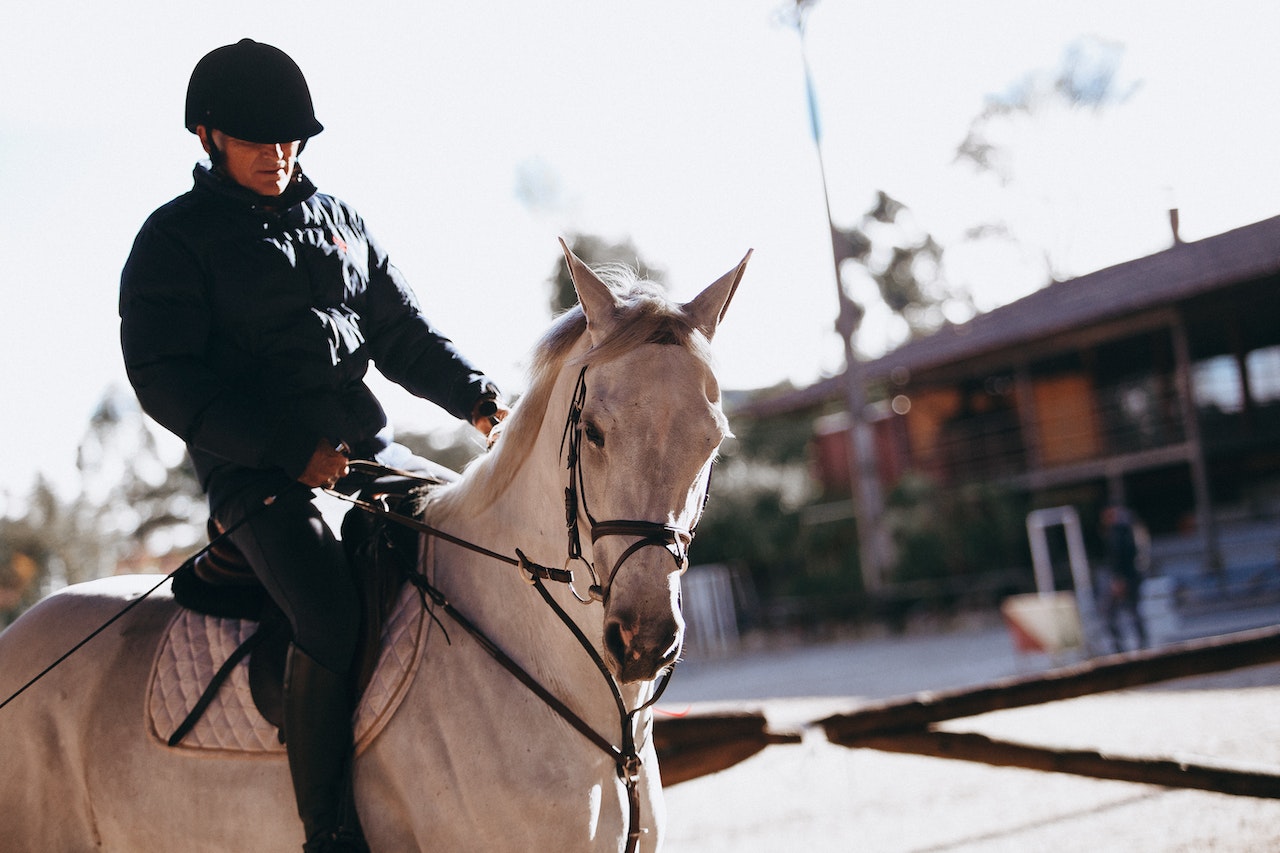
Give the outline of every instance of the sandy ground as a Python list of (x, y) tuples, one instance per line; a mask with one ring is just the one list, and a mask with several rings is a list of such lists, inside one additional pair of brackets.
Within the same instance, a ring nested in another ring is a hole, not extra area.
[[(834, 746), (807, 724), (875, 698), (964, 686), (1045, 668), (1054, 662), (1018, 657), (1000, 626), (982, 626), (947, 634), (753, 650), (714, 660), (683, 662), (660, 708), (675, 712), (736, 708), (763, 709), (773, 728), (805, 730), (801, 744), (774, 746), (728, 770), (668, 788), (668, 853), (825, 853), (829, 851), (1019, 851), (1280, 851), (1280, 801), (1125, 783)], [(1182, 758), (1202, 764), (1280, 773), (1280, 668), (1279, 664), (984, 715), (951, 723), (949, 727), (1035, 744), (1096, 749), (1124, 756)]]

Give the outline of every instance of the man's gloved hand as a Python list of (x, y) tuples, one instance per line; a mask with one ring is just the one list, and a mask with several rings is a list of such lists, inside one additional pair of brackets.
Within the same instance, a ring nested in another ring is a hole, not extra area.
[(309, 487), (333, 487), (337, 481), (349, 473), (347, 450), (346, 444), (339, 444), (336, 448), (332, 443), (322, 438), (318, 442), (315, 450), (304, 471), (298, 480)]
[(496, 426), (509, 415), (509, 408), (495, 389), (491, 389), (478, 400), (473, 408), (470, 421), (488, 439), (488, 443), (491, 447), (500, 432)]

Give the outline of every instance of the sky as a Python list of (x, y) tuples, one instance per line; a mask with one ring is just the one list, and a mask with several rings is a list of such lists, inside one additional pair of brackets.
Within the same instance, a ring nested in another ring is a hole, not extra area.
[[(66, 492), (79, 489), (74, 460), (90, 415), (109, 387), (127, 387), (119, 352), (116, 301), (120, 271), (140, 224), (153, 209), (189, 188), (191, 168), (203, 153), (180, 119), (186, 84), (195, 62), (209, 50), (247, 36), (285, 49), (304, 69), (324, 129), (301, 158), (318, 187), (353, 204), (412, 284), (429, 316), (506, 389), (520, 391), (528, 352), (550, 321), (547, 280), (558, 260), (558, 236), (581, 232), (632, 242), (681, 300), (690, 298), (754, 249), (750, 266), (715, 342), (722, 386), (739, 389), (808, 382), (840, 370), (843, 347), (833, 328), (837, 305), (822, 175), (808, 115), (800, 35), (783, 21), (784, 0), (394, 2), (312, 2), (284, 7), (232, 0), (198, 8), (163, 0), (100, 3), (42, 0), (8, 10), (0, 36), (0, 289), (7, 312), (0, 341), (0, 512), (17, 509), (38, 471)], [(912, 227), (943, 244), (946, 280), (987, 311), (1046, 284), (1168, 248), (1168, 208), (1179, 208), (1183, 239), (1200, 239), (1280, 213), (1280, 121), (1274, 103), (1280, 80), (1280, 5), (1267, 0), (1054, 2), (1047, 0), (821, 0), (810, 7), (803, 43), (819, 108), (826, 194), (835, 223), (855, 226), (881, 189), (908, 206)], [(987, 125), (1011, 170), (1005, 183), (956, 159), (956, 149), (987, 104), (1058, 66), (1068, 47), (1083, 40), (1110, 48), (1120, 100), (1101, 109), (1055, 110)], [(377, 388), (400, 429), (430, 429), (447, 423), (433, 407), (381, 382)], [(870, 310), (860, 335), (868, 353), (891, 346), (902, 332), (881, 312)], [(971, 229), (999, 221), (1005, 238), (969, 239)]]

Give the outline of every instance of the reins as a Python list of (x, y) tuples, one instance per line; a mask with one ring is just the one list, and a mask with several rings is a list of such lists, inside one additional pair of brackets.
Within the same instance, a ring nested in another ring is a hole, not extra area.
[[(133, 600), (22, 686), (0, 704), (0, 711), (54, 669), (158, 590), (163, 584), (171, 580), (186, 567), (194, 562), (258, 514), (277, 500), (282, 492), (266, 498), (225, 530), (210, 539), (209, 543), (190, 556), (181, 564), (145, 592)], [(301, 483), (291, 483), (285, 489), (290, 489)]]
[[(518, 548), (514, 558), (445, 532), (418, 519), (395, 512), (381, 501), (362, 499), (327, 487), (323, 491), (371, 514), (527, 572), (527, 580), (573, 635), (608, 684), (619, 716), (621, 743), (617, 747), (507, 654), (490, 637), (450, 603), (444, 594), (419, 572), (405, 571), (405, 577), (418, 591), (426, 611), (428, 599), (474, 639), (494, 659), (571, 726), (614, 761), (628, 798), (627, 853), (634, 853), (643, 833), (640, 823), (639, 772), (642, 764), (635, 738), (636, 717), (659, 701), (674, 671), (668, 666), (649, 699), (628, 712), (619, 686), (595, 646), (545, 586), (545, 580), (566, 584), (580, 603), (607, 602), (613, 578), (629, 558), (645, 546), (659, 546), (670, 552), (679, 573), (688, 569), (687, 551), (697, 525), (687, 529), (657, 522), (630, 520), (596, 520), (587, 505), (581, 461), (582, 416), (586, 398), (585, 365), (579, 374), (561, 442), (561, 455), (567, 454), (568, 483), (565, 492), (568, 557), (565, 568), (558, 569), (534, 563)], [(272, 494), (185, 561), (0, 703), (0, 710), (160, 588), (165, 583), (278, 499)], [(616, 560), (603, 589), (594, 567), (582, 554), (578, 508), (589, 523), (592, 543), (605, 536), (617, 535), (638, 537)], [(576, 590), (570, 564), (578, 560), (589, 568), (593, 582), (585, 598)], [(349, 468), (367, 473), (418, 476), (367, 461), (353, 459)]]
[[(544, 579), (567, 584), (579, 601), (590, 604), (590, 599), (582, 599), (573, 589), (573, 571), (542, 566), (529, 560), (519, 548), (515, 559), (440, 530), (418, 519), (395, 512), (378, 502), (365, 500), (327, 488), (327, 493), (382, 518), (528, 572), (528, 583), (534, 587), (587, 654), (609, 687), (619, 716), (621, 745), (617, 746), (598, 732), (567, 704), (544, 686), (508, 654), (479, 627), (452, 605), (445, 595), (419, 572), (404, 571), (403, 578), (418, 590), (425, 611), (428, 599), (474, 639), (483, 650), (572, 727), (613, 760), (627, 793), (628, 813), (627, 853), (635, 851), (642, 833), (640, 829), (639, 774), (641, 762), (635, 740), (635, 717), (658, 702), (669, 683), (673, 670), (669, 667), (661, 678), (652, 697), (629, 712), (617, 683), (598, 652), (577, 624), (547, 589)], [(352, 463), (368, 470), (381, 467), (374, 463)]]
[[(529, 560), (520, 550), (516, 550), (517, 558), (497, 552), (451, 534), (418, 519), (395, 512), (381, 502), (362, 499), (331, 488), (324, 488), (326, 494), (348, 503), (361, 510), (421, 533), (426, 534), (514, 567), (522, 569), (530, 574), (530, 584), (533, 578), (541, 578), (571, 585), (573, 578), (572, 572), (566, 569), (558, 569), (540, 565)], [(368, 473), (394, 473), (398, 475), (421, 479), (420, 475), (383, 466), (378, 463), (364, 460), (352, 460), (349, 466), (353, 471), (362, 471)]]
[(651, 698), (631, 711), (627, 710), (617, 683), (590, 641), (547, 589), (540, 574), (531, 574), (531, 584), (572, 633), (579, 644), (588, 654), (610, 688), (620, 719), (621, 746), (617, 746), (598, 732), (568, 705), (534, 678), (531, 674), (497, 645), (488, 635), (454, 607), (438, 588), (429, 583), (422, 574), (410, 572), (405, 577), (424, 598), (428, 598), (465, 631), (498, 663), (566, 722), (614, 761), (618, 775), (627, 792), (628, 812), (627, 853), (635, 851), (643, 832), (640, 828), (639, 771), (642, 763), (635, 742), (635, 718), (640, 713), (656, 704), (668, 685), (673, 670), (668, 669), (661, 678)]

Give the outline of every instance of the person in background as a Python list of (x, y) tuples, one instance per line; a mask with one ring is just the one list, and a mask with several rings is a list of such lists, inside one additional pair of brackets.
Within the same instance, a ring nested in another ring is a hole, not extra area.
[(243, 521), (230, 537), (292, 626), (283, 715), (289, 769), (309, 853), (367, 850), (353, 805), (350, 780), (353, 699), (350, 684), (361, 615), (358, 594), (345, 551), (315, 505), (315, 490), (349, 480), (348, 458), (373, 459), (396, 468), (430, 471), (434, 466), (394, 442), (383, 409), (363, 380), (370, 363), (412, 393), (474, 424), (485, 436), (507, 411), (496, 386), (424, 317), (414, 293), (350, 205), (316, 190), (297, 160), (309, 141), (323, 130), (299, 65), (276, 47), (245, 39), (207, 53), (193, 69), (186, 96), (185, 127), (198, 138), (209, 160), (194, 167), (194, 188), (156, 210), (140, 229), (123, 270), (120, 291), (121, 344), (128, 375), (145, 412), (184, 440), (217, 525), (225, 531)]
[(1139, 552), (1136, 524), (1131, 512), (1123, 506), (1113, 505), (1104, 509), (1102, 516), (1103, 536), (1106, 550), (1107, 570), (1103, 592), (1103, 612), (1116, 652), (1124, 651), (1121, 616), (1126, 613), (1133, 626), (1138, 648), (1145, 648), (1148, 642), (1145, 626), (1139, 610), (1140, 594), (1143, 577), (1139, 567)]

